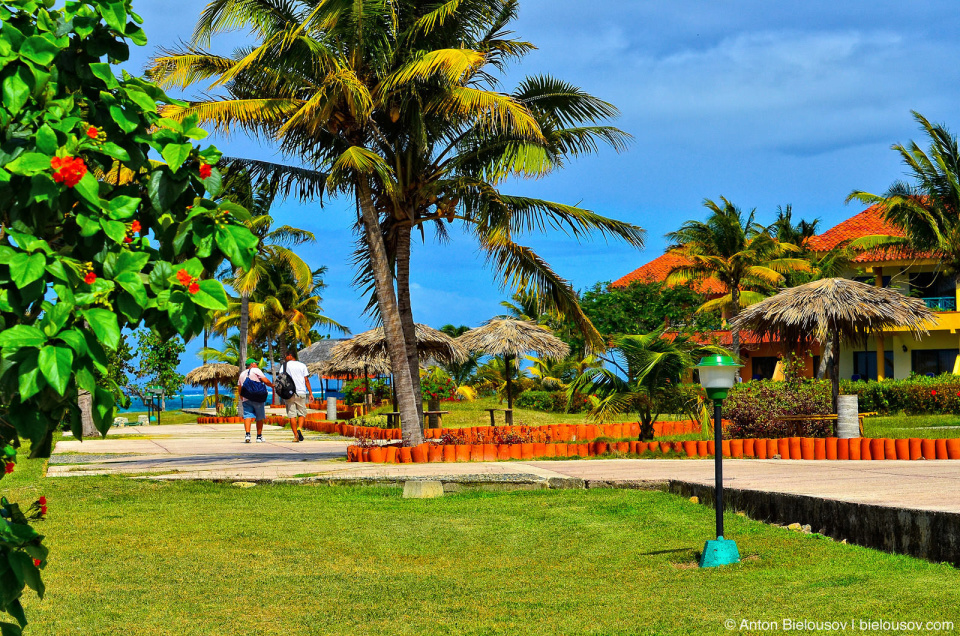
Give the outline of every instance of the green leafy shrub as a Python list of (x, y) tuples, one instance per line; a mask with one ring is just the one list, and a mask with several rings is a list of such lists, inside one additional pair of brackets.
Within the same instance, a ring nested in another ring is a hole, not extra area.
[(348, 405), (358, 404), (362, 404), (368, 387), (370, 392), (374, 397), (375, 401), (390, 399), (392, 394), (390, 385), (383, 379), (371, 380), (358, 379), (345, 382), (342, 390), (344, 403)]
[(841, 381), (840, 394), (857, 395), (859, 410), (863, 412), (922, 414), (927, 413), (951, 413), (960, 414), (960, 377), (952, 374), (944, 374), (933, 378), (914, 375), (907, 379), (875, 381)]
[(449, 376), (442, 372), (428, 372), (421, 374), (421, 391), (423, 400), (445, 400), (454, 399), (457, 394), (457, 385)]
[[(128, 0), (74, 0), (53, 11), (53, 0), (7, 0), (0, 2), (0, 84), (3, 94), (0, 122), (0, 354), (0, 443), (5, 471), (12, 469), (21, 437), (31, 440), (33, 456), (49, 456), (53, 430), (68, 421), (75, 437), (82, 437), (79, 391), (91, 393), (93, 423), (104, 435), (114, 420), (115, 380), (108, 375), (109, 354), (118, 350), (122, 330), (145, 326), (167, 340), (178, 334), (187, 340), (201, 332), (208, 312), (227, 308), (227, 296), (220, 281), (202, 278), (228, 259), (232, 266), (248, 267), (258, 239), (243, 224), (250, 214), (237, 204), (213, 201), (221, 187), (221, 176), (215, 167), (221, 156), (216, 147), (196, 148), (192, 143), (207, 136), (190, 117), (181, 123), (161, 116), (157, 104), (178, 104), (154, 85), (125, 73), (118, 78), (111, 67), (129, 59), (129, 41), (141, 46), (147, 41)], [(0, 609), (12, 615), (19, 625), (0, 623), (3, 635), (18, 634), (26, 621), (20, 601), (25, 585), (43, 595), (39, 569), (46, 563), (41, 538), (7, 501), (0, 526), (0, 561), (8, 567), (0, 580)], [(149, 161), (151, 151), (166, 163)]]
[(590, 400), (588, 396), (577, 393), (573, 396), (568, 407), (568, 396), (566, 391), (543, 391), (527, 390), (515, 398), (514, 403), (517, 407), (554, 413), (581, 413), (589, 410)]

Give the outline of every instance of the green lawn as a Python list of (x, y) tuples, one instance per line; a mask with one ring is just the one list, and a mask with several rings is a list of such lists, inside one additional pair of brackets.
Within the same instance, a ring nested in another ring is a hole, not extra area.
[[(163, 411), (160, 415), (160, 425), (187, 424), (191, 424), (196, 423), (198, 415), (189, 413), (178, 410)], [(117, 416), (126, 418), (132, 422), (136, 422), (139, 415), (149, 415), (146, 411), (140, 412), (118, 413)], [(156, 418), (156, 412), (152, 413)]]
[(943, 414), (945, 415), (897, 415), (883, 416), (864, 418), (864, 432), (866, 437), (879, 438), (920, 438), (943, 439), (960, 437), (960, 415)]
[(27, 596), (28, 635), (362, 634), (723, 634), (723, 620), (802, 618), (837, 620), (856, 618), (960, 620), (960, 572), (950, 567), (883, 553), (772, 527), (730, 514), (726, 534), (737, 540), (745, 562), (724, 569), (701, 571), (692, 562), (713, 529), (713, 511), (666, 493), (620, 490), (465, 493), (434, 500), (402, 500), (398, 489), (271, 485), (242, 490), (226, 484), (146, 482), (115, 477), (39, 478), (41, 461), (24, 461), (3, 484), (10, 499), (29, 502), (44, 493), (50, 501), (49, 519), (40, 524), (52, 553), (45, 574), (47, 597), (42, 601)]

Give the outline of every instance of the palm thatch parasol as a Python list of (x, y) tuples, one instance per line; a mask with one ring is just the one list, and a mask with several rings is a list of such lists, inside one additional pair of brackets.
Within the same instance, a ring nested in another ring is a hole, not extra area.
[(813, 341), (826, 342), (832, 337), (834, 361), (832, 370), (833, 392), (833, 409), (836, 414), (839, 389), (839, 374), (837, 361), (841, 339), (856, 343), (863, 343), (869, 334), (895, 328), (906, 328), (917, 337), (928, 334), (928, 326), (937, 324), (938, 318), (920, 299), (906, 297), (894, 288), (882, 288), (842, 278), (831, 278), (816, 281), (785, 290), (746, 309), (731, 321), (731, 328), (751, 331), (760, 338), (768, 337), (787, 345), (807, 344)]
[[(418, 353), (421, 360), (431, 358), (443, 364), (464, 362), (468, 357), (468, 353), (458, 341), (442, 332), (419, 323), (415, 325)], [(383, 327), (379, 327), (360, 334), (333, 347), (331, 359), (335, 359), (341, 354), (351, 359), (366, 360), (389, 359)]]
[(503, 357), (505, 370), (509, 420), (512, 424), (512, 384), (510, 370), (510, 359), (531, 351), (542, 357), (561, 359), (569, 355), (569, 346), (546, 328), (533, 322), (509, 318), (494, 318), (475, 329), (469, 330), (456, 340), (467, 350)]
[(215, 404), (219, 404), (219, 386), (230, 386), (235, 385), (238, 381), (240, 372), (238, 367), (230, 364), (222, 363), (205, 364), (192, 370), (185, 377), (185, 382), (193, 386), (198, 386), (213, 387), (215, 392)]
[(315, 363), (307, 365), (309, 371), (322, 377), (344, 379), (368, 375), (372, 373), (379, 376), (391, 374), (389, 360), (384, 358), (373, 358), (369, 359), (351, 358), (344, 354), (335, 355), (325, 362)]

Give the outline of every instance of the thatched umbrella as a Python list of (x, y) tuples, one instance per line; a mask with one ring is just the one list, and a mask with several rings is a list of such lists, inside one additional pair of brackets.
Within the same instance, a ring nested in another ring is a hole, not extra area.
[[(468, 352), (458, 341), (444, 333), (422, 324), (415, 324), (418, 352), (421, 361), (431, 357), (439, 363), (464, 362), (468, 357)], [(331, 359), (336, 359), (340, 356), (361, 360), (389, 359), (383, 327), (379, 327), (360, 334), (333, 347)]]
[(467, 350), (503, 357), (505, 370), (508, 408), (508, 416), (512, 424), (513, 402), (510, 360), (520, 355), (531, 351), (542, 357), (561, 359), (569, 355), (569, 346), (546, 328), (533, 322), (509, 318), (496, 318), (488, 321), (480, 327), (468, 331), (456, 340)]
[(906, 297), (894, 288), (882, 288), (842, 278), (830, 278), (787, 289), (748, 308), (731, 321), (731, 328), (751, 331), (760, 338), (768, 337), (785, 345), (796, 346), (817, 341), (825, 343), (831, 338), (833, 347), (832, 390), (833, 409), (836, 414), (839, 391), (838, 361), (840, 341), (845, 340), (854, 343), (863, 343), (869, 334), (893, 328), (906, 328), (917, 337), (927, 334), (929, 325), (937, 323), (937, 318), (921, 299)]
[(194, 369), (185, 376), (185, 382), (193, 386), (213, 387), (215, 392), (215, 404), (219, 404), (219, 386), (230, 386), (234, 385), (238, 382), (240, 370), (236, 366), (224, 363), (215, 363), (213, 364), (207, 364)]

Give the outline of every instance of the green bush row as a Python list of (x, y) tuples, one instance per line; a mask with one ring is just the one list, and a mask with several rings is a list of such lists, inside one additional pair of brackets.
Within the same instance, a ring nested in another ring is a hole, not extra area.
[(912, 376), (908, 379), (875, 381), (841, 381), (840, 393), (848, 395), (857, 394), (860, 412), (923, 414), (928, 413), (949, 413), (960, 414), (960, 375), (944, 374), (933, 378), (924, 376)]

